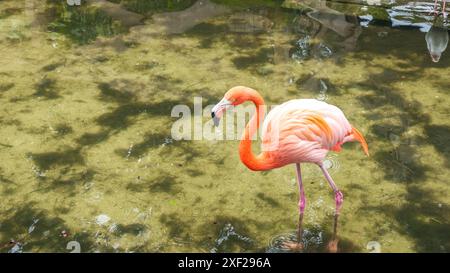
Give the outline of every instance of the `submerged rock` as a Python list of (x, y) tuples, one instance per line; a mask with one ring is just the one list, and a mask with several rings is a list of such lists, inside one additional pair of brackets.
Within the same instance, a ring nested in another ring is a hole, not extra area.
[(109, 222), (111, 218), (107, 215), (105, 214), (101, 214), (97, 216), (95, 220), (98, 225), (104, 225)]

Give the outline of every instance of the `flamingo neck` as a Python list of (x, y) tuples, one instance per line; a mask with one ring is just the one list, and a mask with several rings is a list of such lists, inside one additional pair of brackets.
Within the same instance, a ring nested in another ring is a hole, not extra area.
[(265, 152), (258, 155), (255, 155), (252, 150), (252, 143), (251, 139), (257, 131), (261, 123), (264, 118), (264, 101), (262, 97), (255, 91), (248, 97), (247, 101), (252, 101), (255, 105), (256, 109), (256, 113), (252, 117), (246, 127), (241, 140), (239, 148), (240, 158), (243, 163), (250, 169), (255, 171), (259, 171), (271, 169), (271, 165), (267, 158)]

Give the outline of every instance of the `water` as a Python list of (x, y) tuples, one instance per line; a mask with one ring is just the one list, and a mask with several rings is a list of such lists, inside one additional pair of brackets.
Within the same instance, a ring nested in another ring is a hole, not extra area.
[[(405, 1), (299, 1), (281, 1), (255, 0), (243, 2), (222, 0), (156, 1), (119, 0), (111, 1), (81, 1), (81, 6), (69, 6), (63, 1), (4, 0), (0, 2), (0, 178), (0, 252), (143, 252), (238, 252), (242, 251), (279, 252), (280, 242), (293, 236), (298, 217), (298, 197), (294, 167), (286, 167), (266, 172), (250, 172), (239, 160), (237, 141), (176, 141), (171, 136), (171, 126), (177, 119), (170, 116), (172, 107), (179, 104), (193, 105), (193, 98), (202, 96), (204, 105), (217, 103), (230, 87), (241, 84), (257, 88), (270, 106), (295, 98), (316, 98), (338, 106), (368, 140), (371, 156), (366, 158), (357, 144), (347, 143), (341, 153), (329, 153), (325, 164), (345, 196), (338, 232), (339, 240), (338, 251), (359, 252), (450, 252), (450, 167), (449, 78), (450, 52), (444, 51), (438, 63), (432, 61), (425, 38), (434, 23), (437, 29), (448, 26), (440, 19), (435, 21), (429, 13), (430, 4)], [(332, 234), (334, 203), (332, 192), (316, 166), (303, 164), (307, 204), (304, 221), (306, 252), (325, 251)]]

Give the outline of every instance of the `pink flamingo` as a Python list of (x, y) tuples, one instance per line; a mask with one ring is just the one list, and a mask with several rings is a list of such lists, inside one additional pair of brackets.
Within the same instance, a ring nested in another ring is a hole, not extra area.
[(306, 201), (300, 166), (301, 163), (314, 163), (318, 165), (335, 194), (335, 215), (333, 239), (328, 246), (332, 252), (337, 252), (337, 241), (336, 237), (337, 221), (343, 202), (343, 195), (334, 182), (329, 173), (322, 163), (329, 150), (339, 152), (343, 143), (351, 141), (356, 141), (360, 142), (365, 153), (369, 155), (367, 144), (363, 136), (356, 128), (352, 127), (342, 112), (338, 107), (313, 99), (298, 99), (288, 101), (274, 108), (267, 116), (262, 126), (262, 143), (261, 148), (262, 152), (258, 155), (253, 154), (251, 147), (251, 138), (256, 132), (264, 118), (264, 100), (256, 90), (242, 86), (236, 86), (227, 91), (223, 98), (212, 110), (211, 115), (217, 127), (221, 117), (228, 108), (250, 101), (256, 106), (256, 113), (251, 119), (245, 128), (239, 148), (240, 159), (248, 168), (254, 171), (263, 171), (281, 167), (290, 164), (295, 164), (299, 191), (299, 220), (296, 243), (286, 243), (285, 246), (292, 249), (299, 250), (303, 249), (302, 238), (302, 224)]

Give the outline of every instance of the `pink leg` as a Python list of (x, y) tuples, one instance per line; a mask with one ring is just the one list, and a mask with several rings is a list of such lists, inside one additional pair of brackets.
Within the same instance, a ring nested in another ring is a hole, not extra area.
[(343, 203), (343, 195), (342, 193), (337, 187), (327, 170), (323, 165), (324, 164), (319, 164), (319, 166), (324, 174), (325, 177), (333, 190), (335, 194), (335, 201), (336, 207), (334, 221), (334, 225), (332, 238), (327, 247), (329, 252), (337, 253), (338, 249), (338, 243), (337, 230), (339, 213)]
[(341, 207), (342, 207), (343, 199), (343, 195), (342, 193), (337, 187), (330, 175), (326, 169), (323, 165), (324, 164), (319, 164), (319, 166), (321, 169), (325, 177), (333, 190), (335, 194), (336, 213), (336, 215), (339, 215)]
[(446, 0), (443, 0), (443, 6), (442, 11), (444, 19), (447, 19), (446, 6)]
[(433, 12), (431, 13), (435, 13), (433, 14), (438, 15), (437, 6), (437, 4), (438, 0), (435, 0), (434, 5)]
[(299, 219), (297, 237), (298, 243), (302, 244), (302, 238), (303, 230), (302, 226), (304, 210), (306, 206), (306, 201), (303, 184), (301, 175), (301, 171), (300, 164), (296, 162), (296, 171), (300, 197), (299, 198), (299, 202), (298, 207), (299, 205)]
[(302, 182), (300, 164), (296, 162), (296, 170), (299, 192), (299, 196), (300, 194), (298, 206), (299, 208), (299, 216), (297, 234), (297, 242), (286, 242), (284, 243), (284, 247), (293, 251), (302, 251), (303, 249), (303, 245), (302, 240), (303, 230), (302, 226), (304, 210), (306, 205), (306, 201), (303, 184)]
[(304, 189), (301, 176), (301, 171), (300, 164), (298, 163), (296, 163), (296, 171), (298, 183), (299, 191), (300, 195), (299, 202), (299, 210), (300, 214), (303, 214), (306, 206), (306, 200), (305, 196)]

